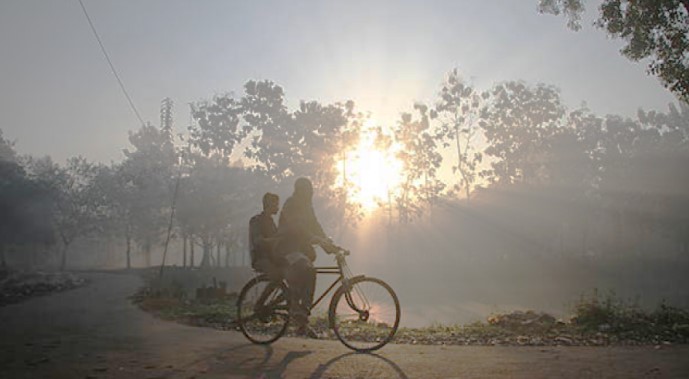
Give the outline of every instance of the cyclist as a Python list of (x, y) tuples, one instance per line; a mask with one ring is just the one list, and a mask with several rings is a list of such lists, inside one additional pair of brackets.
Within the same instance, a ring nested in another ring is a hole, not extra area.
[(273, 251), (279, 239), (277, 228), (273, 219), (273, 215), (277, 214), (279, 209), (279, 196), (269, 192), (264, 194), (262, 201), (263, 205), (263, 211), (250, 219), (250, 250), (252, 266), (255, 270), (272, 275), (279, 274), (280, 267), (284, 265), (279, 258), (274, 255)]
[(285, 276), (290, 288), (291, 300), (291, 316), (297, 328), (297, 334), (316, 338), (316, 334), (308, 325), (308, 318), (313, 300), (316, 278), (316, 272), (313, 266), (313, 262), (316, 258), (316, 252), (312, 245), (316, 244), (326, 247), (332, 246), (332, 242), (325, 234), (315, 215), (312, 202), (313, 194), (313, 186), (309, 179), (303, 177), (296, 179), (292, 196), (286, 200), (280, 213), (278, 231), (282, 237), (277, 246), (277, 251), (283, 255), (287, 265)]

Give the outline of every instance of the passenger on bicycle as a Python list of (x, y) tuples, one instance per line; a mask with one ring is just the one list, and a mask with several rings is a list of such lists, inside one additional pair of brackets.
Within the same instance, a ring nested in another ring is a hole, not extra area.
[(313, 188), (310, 180), (302, 177), (296, 180), (292, 196), (286, 200), (280, 213), (278, 230), (281, 237), (276, 251), (283, 255), (287, 265), (285, 275), (290, 288), (291, 300), (291, 316), (297, 327), (297, 334), (316, 337), (315, 333), (308, 325), (308, 318), (313, 300), (316, 278), (316, 272), (313, 266), (313, 262), (316, 258), (316, 252), (312, 245), (331, 246), (332, 242), (325, 234), (315, 215), (312, 202), (313, 194)]
[(277, 214), (279, 207), (279, 196), (269, 192), (263, 195), (263, 212), (252, 217), (250, 221), (250, 250), (252, 266), (257, 271), (266, 273), (270, 275), (279, 275), (282, 266), (284, 266), (284, 259), (274, 254), (275, 247), (279, 239), (277, 228), (273, 219), (273, 215)]

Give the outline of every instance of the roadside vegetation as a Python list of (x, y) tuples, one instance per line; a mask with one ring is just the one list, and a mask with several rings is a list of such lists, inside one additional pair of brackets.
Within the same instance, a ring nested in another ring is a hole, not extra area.
[[(443, 345), (578, 346), (637, 345), (656, 345), (685, 344), (689, 342), (689, 311), (662, 302), (654, 310), (643, 309), (634, 302), (621, 299), (613, 293), (601, 294), (596, 289), (589, 295), (583, 296), (573, 307), (570, 318), (558, 319), (546, 313), (529, 310), (492, 315), (485, 320), (467, 324), (444, 325), (438, 324), (420, 328), (399, 328), (394, 341), (398, 343)], [(156, 280), (148, 281), (149, 285), (144, 287), (131, 299), (142, 309), (163, 319), (190, 325), (226, 330), (237, 330), (235, 321), (237, 293), (233, 292), (211, 298), (201, 299), (188, 297), (178, 286), (160, 287)], [(314, 314), (309, 322), (321, 339), (335, 339), (333, 332), (329, 329), (327, 314)], [(377, 337), (362, 329), (362, 336), (373, 339)]]
[(86, 283), (84, 279), (74, 274), (66, 272), (22, 271), (5, 268), (0, 270), (0, 306), (6, 305), (19, 302), (34, 296), (38, 296), (80, 287)]

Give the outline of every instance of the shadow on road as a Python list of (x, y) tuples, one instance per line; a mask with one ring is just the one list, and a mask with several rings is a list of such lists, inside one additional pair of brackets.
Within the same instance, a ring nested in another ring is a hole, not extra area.
[(251, 344), (246, 344), (223, 351), (221, 354), (217, 354), (213, 357), (204, 359), (204, 362), (195, 362), (195, 370), (201, 373), (228, 374), (236, 374), (265, 379), (274, 378), (284, 378), (284, 373), (291, 362), (295, 360), (311, 354), (311, 350), (299, 351), (290, 351), (278, 362), (271, 362), (274, 355), (274, 349), (270, 346)]
[(408, 377), (404, 372), (396, 363), (389, 359), (374, 353), (364, 353), (350, 352), (333, 358), (323, 365), (319, 365), (317, 369), (311, 374), (310, 379), (317, 379), (335, 377), (345, 377), (368, 378), (372, 379), (377, 378), (392, 378), (407, 379)]
[(267, 345), (246, 344), (228, 350), (227, 353), (238, 352), (243, 353), (241, 359), (234, 363), (238, 371), (249, 372), (259, 371), (264, 370), (273, 353), (273, 349), (271, 346)]
[[(309, 350), (295, 351), (289, 351), (281, 357), (282, 353), (275, 353), (272, 347), (252, 344), (245, 344), (224, 351), (213, 358), (206, 361), (206, 365), (196, 365), (196, 371), (205, 374), (236, 374), (263, 379), (280, 379), (293, 376), (297, 372), (301, 371), (300, 377), (306, 377), (311, 379), (340, 378), (347, 378), (351, 377), (373, 379), (389, 378), (400, 379), (408, 379), (406, 373), (394, 362), (388, 358), (377, 354), (349, 352), (335, 356), (323, 364), (319, 364), (311, 374), (303, 373), (304, 365), (313, 364), (314, 358), (308, 362), (294, 363), (300, 359), (313, 353)], [(295, 364), (298, 366), (288, 370), (290, 364)]]

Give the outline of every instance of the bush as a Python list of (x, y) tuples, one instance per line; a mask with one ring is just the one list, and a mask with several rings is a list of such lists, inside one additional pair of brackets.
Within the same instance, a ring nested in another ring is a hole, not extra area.
[(685, 325), (689, 326), (689, 313), (685, 310), (675, 307), (668, 305), (664, 300), (658, 307), (651, 315), (653, 319), (656, 324), (661, 325), (673, 327), (677, 325)]
[(631, 340), (657, 343), (663, 341), (671, 341), (685, 343), (689, 337), (689, 311), (667, 305), (664, 301), (653, 311), (645, 311), (639, 308), (636, 303), (626, 302), (616, 297), (613, 292), (604, 297), (600, 296), (596, 290), (590, 298), (583, 297), (575, 306), (572, 324), (581, 328), (586, 332), (604, 332), (611, 335), (615, 335), (622, 340)]
[(594, 290), (592, 296), (587, 298), (583, 296), (574, 308), (574, 315), (572, 319), (572, 323), (581, 327), (586, 330), (608, 331), (615, 332), (624, 332), (646, 327), (651, 320), (650, 315), (640, 309), (636, 303), (627, 302), (618, 298), (613, 291), (605, 296), (599, 295), (598, 291)]

